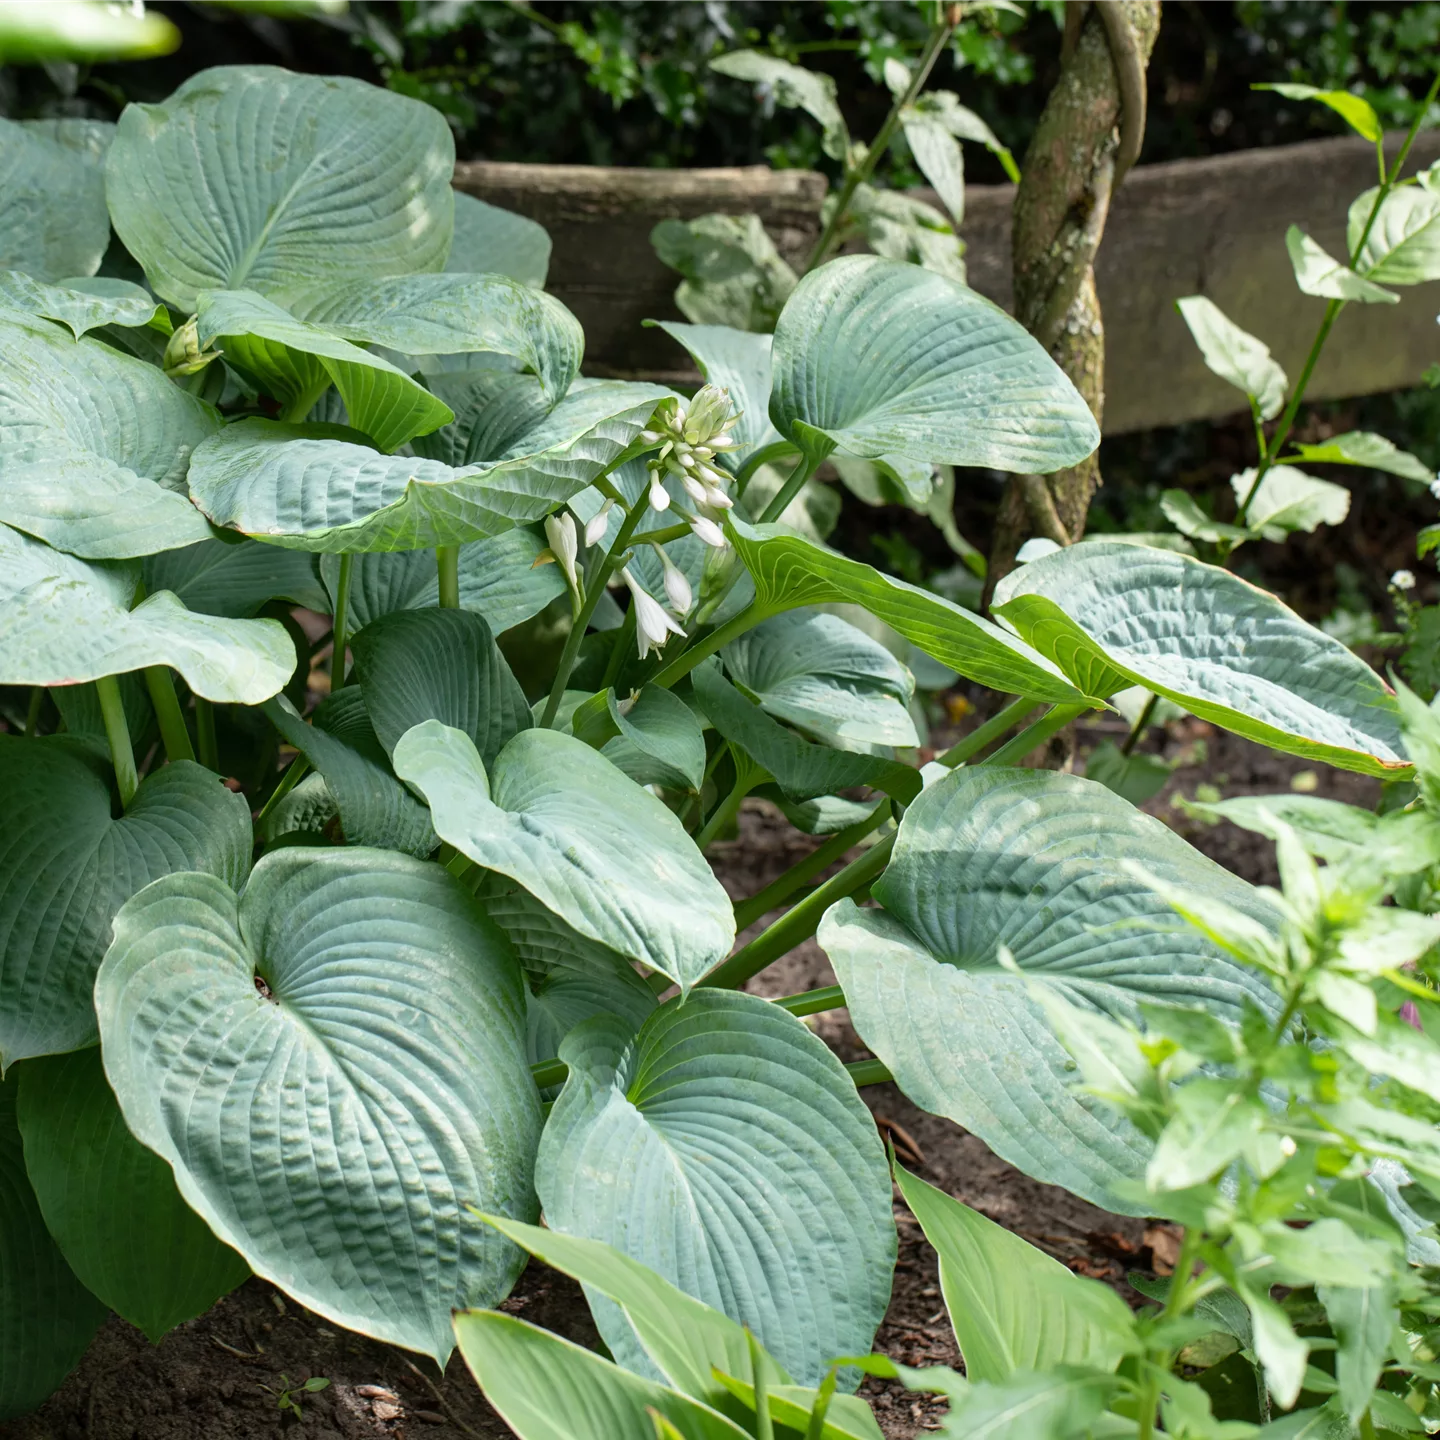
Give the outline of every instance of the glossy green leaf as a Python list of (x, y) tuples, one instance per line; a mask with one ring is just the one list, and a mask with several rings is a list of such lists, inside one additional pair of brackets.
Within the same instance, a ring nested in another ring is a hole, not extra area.
[(719, 74), (763, 86), (768, 96), (776, 105), (804, 110), (822, 127), (822, 147), (833, 160), (846, 159), (849, 142), (847, 129), (837, 101), (836, 82), (831, 76), (797, 66), (772, 55), (753, 50), (744, 50), (719, 56), (710, 62), (710, 68)]
[(65, 555), (0, 524), (0, 683), (24, 685), (68, 685), (153, 665), (167, 665), (179, 671), (194, 692), (212, 701), (257, 704), (280, 690), (295, 668), (294, 644), (278, 621), (234, 620), (189, 612), (172, 593), (156, 592), (132, 610), (128, 607), (139, 579), (138, 564), (90, 563)]
[(624, 700), (618, 700), (613, 688), (591, 698), (592, 712), (584, 716), (578, 708), (572, 720), (571, 732), (600, 750), (614, 764), (637, 783), (698, 792), (702, 786), (706, 760), (706, 749), (702, 726), (691, 707), (668, 690), (647, 686)]
[(366, 698), (366, 707), (380, 743), (389, 755), (406, 732), (423, 721), (437, 720), (466, 734), (475, 745), (485, 767), (491, 767), (503, 746), (517, 733), (533, 724), (529, 705), (482, 616), (465, 610), (418, 609), (395, 612), (372, 623), (354, 637), (355, 672)]
[(639, 1375), (632, 1374), (598, 1355), (552, 1333), (504, 1313), (471, 1310), (454, 1316), (454, 1329), (459, 1348), (487, 1400), (520, 1440), (563, 1440), (576, 1435), (622, 1437), (646, 1440), (657, 1433), (652, 1415), (662, 1415), (682, 1440), (745, 1440), (746, 1432), (715, 1410)]
[(466, 1216), (467, 1203), (533, 1220), (530, 1168), (540, 1124), (539, 1100), (524, 1059), (523, 985), (509, 946), (449, 874), (437, 866), (381, 851), (291, 848), (261, 859), (241, 897), (213, 877), (176, 874), (147, 888), (123, 909), (96, 985), (106, 1072), (132, 1132), (173, 1167), (181, 1193), (221, 1240), (303, 1305), (350, 1329), (445, 1360), (451, 1351), (451, 1309), (502, 1299), (521, 1267), (519, 1251)]
[(894, 1174), (906, 1202), (940, 1257), (940, 1285), (970, 1381), (1003, 1381), (1022, 1371), (1044, 1371), (1066, 1364), (1114, 1369), (1134, 1337), (1134, 1316), (1111, 1288), (1076, 1274), (1005, 1228), (897, 1166)]
[(0, 1084), (0, 1422), (21, 1416), (36, 1408), (77, 1364), (106, 1315), (106, 1307), (77, 1280), (48, 1231), (27, 1175), (16, 1114), (18, 1084), (14, 1077)]
[(1341, 262), (1335, 259), (1297, 226), (1291, 224), (1286, 234), (1286, 244), (1298, 288), (1305, 294), (1323, 298), (1372, 303), (1399, 303), (1398, 295), (1366, 279)]
[(221, 1244), (179, 1195), (171, 1168), (130, 1134), (105, 1076), (98, 1047), (30, 1061), (21, 1068), (18, 1114), (28, 1172), (47, 1225), (72, 1268), (94, 1294), (156, 1343), (178, 1324), (202, 1314), (249, 1275), (248, 1265), (232, 1250)]
[(966, 676), (997, 689), (1055, 703), (1077, 703), (1085, 698), (1051, 661), (999, 626), (928, 591), (889, 576), (776, 525), (749, 525), (731, 515), (728, 523), (734, 545), (755, 583), (756, 603), (767, 615), (821, 604), (859, 604), (928, 655)]
[(481, 866), (508, 875), (582, 935), (663, 973), (686, 990), (729, 951), (735, 933), (730, 899), (673, 813), (589, 746), (552, 730), (522, 730), (504, 747), (488, 773), (468, 735), (429, 720), (404, 735), (392, 752), (396, 773), (428, 800), (437, 834)]
[[(1128, 857), (1273, 927), (1276, 917), (1254, 891), (1184, 843), (1171, 830), (1092, 782), (1051, 772), (983, 768), (958, 771), (930, 785), (905, 813), (889, 867), (871, 891), (883, 910), (840, 901), (827, 912), (817, 935), (843, 985), (855, 1028), (916, 1105), (957, 1121), (1023, 1172), (1122, 1213), (1148, 1213), (1125, 1184), (1143, 1174), (1150, 1143), (1111, 1107), (1074, 1087), (1080, 1077), (1031, 986), (1041, 986), (1081, 1009), (1138, 1022), (1140, 1004), (1153, 1000), (1197, 1006), (1233, 1023), (1247, 1000), (1270, 1014), (1278, 1002), (1263, 980), (1229, 959), (1124, 867)], [(1009, 973), (996, 958), (1006, 946), (1023, 974)]]
[(1285, 752), (1375, 775), (1406, 771), (1395, 698), (1371, 668), (1330, 637), (1306, 623), (1273, 596), (1224, 570), (1172, 552), (1097, 541), (1057, 552), (1018, 568), (998, 584), (993, 609), (1039, 651), (1055, 660), (1088, 694), (1109, 694), (1128, 685), (1141, 684), (1201, 718)]
[(733, 439), (740, 442), (740, 448), (721, 459), (726, 463), (740, 463), (756, 449), (782, 439), (769, 418), (768, 407), (772, 384), (771, 335), (748, 332), (725, 325), (695, 325), (672, 322), (653, 322), (686, 349), (706, 381), (729, 391), (732, 409), (740, 411), (742, 418), (731, 433)]
[[(695, 1297), (748, 1325), (784, 1368), (804, 1384), (818, 1384), (834, 1356), (867, 1350), (887, 1304), (896, 1245), (888, 1173), (874, 1123), (839, 1061), (800, 1021), (759, 997), (706, 988), (661, 1008), (637, 1034), (612, 1017), (598, 1017), (569, 1034), (560, 1052), (571, 1070), (544, 1132), (535, 1178), (550, 1228), (607, 1242)], [(644, 1356), (632, 1330), (615, 1309), (592, 1306), (610, 1350), (628, 1365)]]
[(768, 713), (834, 746), (861, 748), (867, 745), (913, 746), (920, 743), (908, 707), (914, 692), (913, 676), (882, 645), (836, 616), (807, 610), (778, 615), (747, 632), (724, 648), (721, 655), (730, 678)]
[(1035, 340), (997, 306), (955, 281), (915, 267), (870, 256), (846, 256), (814, 270), (797, 286), (776, 327), (773, 351), (774, 378), (769, 415), (780, 432), (802, 448), (822, 454), (837, 446), (865, 458), (893, 454), (913, 460), (1045, 473), (1079, 462), (1098, 445), (1099, 431), (1085, 401)]
[(169, 382), (158, 369), (90, 338), (79, 341), (43, 320), (0, 307), (0, 341), (8, 360), (0, 383), (0, 521), (43, 538), (59, 548), (93, 558), (120, 558), (147, 554), (209, 538), (210, 528), (183, 491), (190, 452), (219, 428), (215, 411)]
[(1347, 244), (1352, 254), (1368, 224), (1368, 235), (1356, 258), (1355, 269), (1372, 282), (1388, 285), (1412, 285), (1440, 278), (1440, 168), (1433, 166), (1419, 177), (1420, 184), (1392, 189), (1383, 202), (1373, 224), (1369, 224), (1378, 191), (1369, 189), (1353, 201), (1348, 214)]
[(864, 785), (880, 789), (906, 804), (920, 791), (920, 773), (912, 766), (878, 756), (838, 750), (804, 740), (769, 717), (721, 676), (714, 663), (697, 667), (691, 674), (695, 698), (713, 727), (773, 777), (788, 800), (798, 802)]
[(203, 347), (217, 349), (264, 392), (283, 404), (307, 398), (313, 401), (333, 382), (343, 401), (352, 426), (370, 436), (383, 451), (392, 450), (419, 434), (435, 430), (454, 417), (448, 406), (387, 360), (354, 344), (329, 328), (301, 320), (251, 289), (203, 291), (197, 299), (197, 336)]
[(798, 281), (794, 270), (782, 256), (757, 215), (709, 214), (691, 220), (667, 219), (654, 226), (649, 239), (659, 259), (684, 277), (675, 292), (675, 305), (688, 320), (700, 325), (714, 325), (769, 332)]
[[(565, 591), (565, 582), (558, 566), (534, 564), (547, 545), (543, 535), (530, 528), (517, 528), (459, 547), (458, 566), (460, 608), (481, 614), (496, 635), (534, 616)], [(357, 630), (394, 611), (438, 606), (437, 560), (430, 550), (353, 556), (349, 595), (350, 613)], [(329, 604), (311, 608), (332, 609), (338, 589), (340, 558), (327, 555), (320, 558), (320, 571), (331, 597)], [(286, 553), (265, 545), (272, 554)]]
[(1429, 485), (1435, 480), (1434, 472), (1418, 457), (1399, 448), (1385, 436), (1372, 432), (1354, 430), (1315, 444), (1295, 442), (1291, 445), (1296, 458), (1308, 463), (1337, 463), (1369, 467)]
[(1300, 83), (1255, 84), (1255, 90), (1273, 92), (1292, 100), (1311, 100), (1325, 106), (1340, 115), (1359, 135), (1373, 143), (1382, 139), (1383, 131), (1380, 120), (1371, 104), (1361, 96), (1342, 89), (1327, 89)]
[(163, 317), (163, 327), (169, 327), (169, 317), (163, 306), (141, 287), (128, 281), (103, 277), (67, 280), (63, 285), (46, 284), (19, 270), (0, 270), (0, 306), (64, 324), (77, 340), (90, 331), (106, 325), (141, 327), (148, 325), (158, 316)]
[(227, 790), (213, 773), (189, 761), (167, 765), (144, 779), (125, 814), (114, 817), (111, 769), (103, 752), (61, 736), (32, 740), (0, 736), (0, 788), (7, 800), (0, 880), (0, 1067), (28, 1057), (63, 1052), (92, 1043), (97, 1033), (92, 995), (94, 976), (110, 940), (112, 919), (124, 901), (155, 879), (175, 871), (203, 870), (238, 886), (248, 871), (251, 847), (249, 810), (243, 798)]
[(456, 274), (498, 273), (537, 289), (543, 289), (546, 282), (552, 247), (550, 238), (544, 227), (527, 217), (488, 203), (458, 190), (454, 197), (454, 235), (445, 271)]
[(99, 121), (72, 120), (19, 122), (0, 118), (0, 192), (7, 198), (0, 219), (0, 268), (22, 270), (45, 282), (95, 274), (109, 242), (110, 222), (105, 196), (104, 157), (115, 127)]
[(330, 613), (331, 602), (317, 574), (314, 556), (301, 552), (286, 551), (248, 539), (237, 542), (208, 539), (197, 544), (146, 557), (141, 571), (146, 592), (171, 590), (190, 611), (239, 619), (255, 616), (271, 599), (278, 599), (322, 613)]
[(1183, 298), (1175, 302), (1210, 370), (1251, 398), (1264, 420), (1274, 419), (1283, 407), (1288, 381), (1285, 373), (1262, 342), (1236, 325), (1207, 297), (1197, 295)]
[(265, 714), (287, 742), (299, 750), (324, 778), (337, 807), (344, 836), (350, 843), (397, 850), (423, 859), (439, 844), (425, 807), (395, 776), (373, 728), (361, 687), (352, 684), (323, 700), (308, 725), (283, 694), (265, 705)]
[(269, 65), (210, 68), (194, 75), (160, 105), (131, 104), (123, 112), (106, 165), (106, 191), (116, 231), (160, 295), (188, 312), (202, 290), (245, 287), (271, 296), (302, 284), (436, 271), (443, 267), (452, 239), (454, 144), (444, 117), (428, 105), (352, 79), (295, 74)]
[(576, 389), (496, 462), (457, 469), (438, 461), (383, 454), (340, 440), (307, 438), (304, 429), (253, 418), (233, 424), (198, 449), (192, 460), (189, 481), (196, 502), (215, 522), (284, 547), (338, 553), (408, 550), (469, 543), (536, 520), (581, 491), (620, 456), (647, 423), (658, 400), (671, 393), (657, 386), (609, 382)]
[(1277, 541), (1296, 531), (1311, 533), (1322, 524), (1339, 525), (1349, 512), (1350, 492), (1344, 487), (1309, 475), (1289, 465), (1275, 465), (1268, 469), (1255, 489), (1256, 470), (1250, 468), (1231, 477), (1231, 487), (1239, 504), (1249, 495), (1250, 503), (1246, 513), (1246, 524), (1268, 540)]
[(585, 337), (577, 320), (557, 299), (505, 276), (493, 274), (424, 274), (377, 280), (318, 285), (292, 297), (291, 306), (301, 318), (355, 343), (379, 344), (412, 356), (483, 352), (511, 357), (538, 377), (552, 405), (567, 392), (579, 369)]

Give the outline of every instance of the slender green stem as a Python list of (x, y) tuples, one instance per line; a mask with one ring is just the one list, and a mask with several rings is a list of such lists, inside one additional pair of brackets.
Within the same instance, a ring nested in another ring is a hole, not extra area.
[(138, 778), (132, 745), (117, 678), (112, 675), (98, 678), (95, 682), (104, 725), (110, 749), (122, 807), (128, 808), (138, 788)]
[(769, 885), (735, 907), (735, 922), (737, 931), (741, 931), (776, 907), (847, 853), (851, 848), (886, 822), (891, 814), (890, 802), (882, 800), (868, 817), (830, 837), (802, 860), (785, 872)]
[(308, 771), (309, 763), (305, 756), (297, 755), (268, 797), (255, 819), (256, 830), (262, 829), (265, 823), (278, 805), (295, 787)]
[(720, 802), (695, 838), (695, 845), (703, 853), (733, 818), (737, 815), (742, 803), (756, 782), (757, 776), (747, 766), (747, 773), (741, 775), (728, 795)]
[(760, 516), (760, 524), (769, 523), (779, 519), (807, 482), (814, 474), (827, 455), (819, 453), (806, 453), (779, 490), (769, 501)]
[[(1181, 1243), (1161, 1319), (1174, 1320), (1189, 1311), (1193, 1287), (1192, 1275), (1203, 1239), (1202, 1230), (1193, 1226), (1186, 1226), (1183, 1231)], [(1138, 1415), (1139, 1425), (1137, 1440), (1154, 1440), (1156, 1417), (1165, 1376), (1171, 1372), (1175, 1357), (1173, 1349), (1152, 1352), (1141, 1390)]]
[(459, 586), (459, 546), (436, 546), (437, 572), (440, 608), (460, 609)]
[(637, 621), (635, 606), (627, 610), (614, 642), (600, 686), (601, 690), (609, 689), (616, 683), (627, 651), (634, 639)]
[(849, 1063), (845, 1067), (857, 1089), (865, 1085), (887, 1083), (893, 1080), (893, 1076), (884, 1062), (874, 1059)]
[(147, 666), (144, 672), (147, 688), (155, 711), (168, 761), (194, 760), (195, 754), (169, 668), (163, 665)]
[(1129, 756), (1150, 723), (1159, 700), (1158, 694), (1150, 693), (1126, 738), (1120, 747), (1120, 754)]
[[(347, 666), (346, 650), (349, 636), (347, 628), (353, 556), (347, 553), (340, 556), (339, 571), (333, 621), (333, 645), (331, 667), (331, 691), (343, 688), (346, 684)], [(454, 608), (458, 608), (458, 577), (457, 573), (457, 600)]]
[(936, 762), (954, 769), (969, 760), (992, 742), (1021, 722), (1036, 706), (1038, 702), (1029, 697), (1020, 697), (1004, 707), (993, 717), (965, 736), (958, 742), (936, 758)]
[(821, 988), (778, 999), (774, 1003), (797, 1017), (843, 1008), (847, 1003), (841, 986), (836, 985)]
[(1073, 720), (1093, 707), (1087, 704), (1072, 705), (1055, 705), (1048, 712), (1017, 735), (986, 759), (985, 765), (1003, 766), (1017, 763), (1047, 741)]
[(774, 460), (798, 453), (797, 447), (788, 441), (778, 440), (762, 447), (754, 452), (739, 468), (736, 478), (737, 493), (742, 496), (745, 488), (758, 469)]
[(610, 578), (630, 544), (635, 531), (648, 509), (648, 496), (643, 491), (627, 513), (612, 546), (595, 568), (593, 575), (587, 576), (585, 600), (575, 617), (560, 658), (550, 693), (540, 722), (541, 728), (552, 728), (589, 623)]
[(951, 7), (946, 7), (940, 20), (933, 29), (909, 86), (895, 102), (860, 165), (848, 167), (828, 220), (806, 262), (803, 273), (808, 273), (827, 258), (835, 244), (850, 204), (859, 185), (867, 181), (888, 148), (900, 124), (903, 111), (915, 101), (928, 79), (933, 67), (954, 29), (947, 13)]
[(532, 1064), (531, 1072), (537, 1087), (544, 1088), (564, 1083), (568, 1073), (568, 1064), (558, 1059), (552, 1059)]
[(33, 686), (31, 692), (28, 704), (24, 736), (28, 738), (33, 738), (37, 735), (41, 712), (46, 693), (45, 686)]
[(774, 1440), (774, 1427), (769, 1404), (765, 1373), (758, 1344), (752, 1331), (747, 1326), (745, 1330), (752, 1374), (753, 1399), (756, 1416), (756, 1440)]
[(214, 711), (213, 703), (197, 695), (195, 699), (197, 751), (199, 762), (216, 773), (220, 773)]
[(807, 1426), (805, 1440), (822, 1440), (825, 1432), (825, 1423), (836, 1387), (838, 1371), (838, 1367), (832, 1363), (819, 1389)]
[(670, 688), (693, 669), (697, 664), (770, 616), (752, 603), (724, 624), (697, 641), (658, 672), (649, 683), (662, 688)]
[(657, 530), (647, 531), (638, 538), (643, 543), (663, 546), (676, 540), (685, 538), (692, 533), (690, 524), (682, 522)]
[(293, 424), (302, 423), (324, 393), (330, 388), (331, 380), (328, 374), (324, 374), (315, 385), (299, 393), (281, 407), (277, 415), (277, 420), (282, 423)]

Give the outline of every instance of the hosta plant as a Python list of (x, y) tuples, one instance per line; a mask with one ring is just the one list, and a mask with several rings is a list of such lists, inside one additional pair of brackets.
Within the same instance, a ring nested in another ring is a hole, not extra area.
[[(1193, 557), (1121, 543), (1076, 546), (1017, 569), (986, 619), (834, 552), (804, 525), (802, 487), (839, 453), (900, 473), (941, 464), (1042, 472), (1075, 463), (1098, 443), (1094, 419), (1059, 370), (1015, 322), (953, 278), (874, 255), (835, 259), (796, 285), (771, 336), (676, 325), (708, 382), (696, 393), (583, 377), (581, 328), (543, 289), (544, 233), (450, 190), (450, 132), (433, 110), (351, 81), (222, 67), (104, 127), (9, 126), (12, 169), (48, 179), (7, 216), (0, 399), (0, 786), (7, 820), (0, 864), (0, 1415), (32, 1408), (66, 1374), (109, 1309), (158, 1337), (255, 1272), (331, 1321), (444, 1361), (455, 1343), (451, 1313), (495, 1307), (533, 1249), (583, 1277), (621, 1389), (680, 1434), (731, 1433), (708, 1411), (769, 1391), (852, 1389), (885, 1309), (896, 1248), (887, 1158), (856, 1085), (891, 1075), (918, 1104), (961, 1123), (1028, 1173), (1125, 1212), (1151, 1211), (1156, 1128), (1115, 1097), (1076, 1090), (1061, 1001), (1118, 1027), (1143, 1026), (1151, 1004), (1189, 1005), (1225, 1036), (1286, 1016), (1263, 972), (1172, 912), (1172, 895), (1197, 893), (1281, 944), (1283, 912), (1105, 788), (1015, 767), (1072, 718), (1135, 686), (1280, 751), (1403, 782), (1415, 771), (1396, 696), (1369, 668), (1263, 591)], [(915, 767), (911, 673), (836, 607), (881, 621), (919, 653), (998, 693), (993, 718), (924, 770)], [(750, 793), (770, 798), (819, 848), (760, 893), (732, 903), (704, 855)], [(774, 1001), (744, 993), (745, 983), (818, 930), (840, 985)], [(705, 1361), (639, 1311), (645, 1286), (724, 1336), (725, 1400)], [(874, 1058), (847, 1069), (801, 1019), (845, 1004)], [(865, 1435), (862, 1407), (836, 1397), (819, 1424)], [(664, 1409), (659, 1378), (708, 1406), (705, 1419)], [(610, 1363), (564, 1350), (577, 1388)], [(736, 931), (777, 916), (738, 951)]]

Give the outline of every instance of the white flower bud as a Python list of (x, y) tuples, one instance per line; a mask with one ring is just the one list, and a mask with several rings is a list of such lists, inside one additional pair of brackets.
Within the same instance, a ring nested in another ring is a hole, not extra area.
[(715, 486), (706, 487), (704, 504), (710, 509), (723, 510), (733, 508), (733, 501), (723, 490)]
[(700, 480), (686, 472), (682, 472), (679, 477), (685, 491), (695, 504), (703, 506), (708, 504), (707, 493), (707, 488)]
[(608, 529), (608, 517), (615, 504), (614, 500), (607, 498), (599, 511), (586, 525), (584, 535), (586, 546), (592, 546), (600, 542), (604, 539)]
[(574, 517), (567, 511), (546, 516), (544, 526), (551, 550), (565, 575), (570, 588), (578, 592), (579, 582), (576, 566), (578, 551), (578, 539)]
[(674, 612), (683, 618), (692, 609), (693, 597), (691, 587), (686, 576), (675, 564), (663, 548), (658, 545), (651, 546), (661, 561), (664, 573), (664, 586), (667, 598)]
[(650, 481), (648, 497), (648, 502), (651, 508), (658, 512), (663, 512), (669, 508), (672, 499), (664, 486), (662, 472), (657, 469), (650, 472)]
[(688, 522), (692, 533), (705, 544), (716, 549), (726, 549), (729, 543), (720, 526), (706, 516), (694, 516)]
[(619, 572), (631, 594), (636, 616), (636, 631), (639, 659), (645, 659), (651, 650), (662, 648), (671, 634), (685, 635), (684, 628), (633, 578), (627, 566)]

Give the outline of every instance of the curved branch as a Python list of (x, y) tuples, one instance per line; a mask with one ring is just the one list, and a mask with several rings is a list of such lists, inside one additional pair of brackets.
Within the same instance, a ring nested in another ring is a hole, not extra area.
[(1146, 61), (1141, 55), (1135, 29), (1120, 5), (1100, 0), (1098, 8), (1105, 29), (1121, 101), (1121, 131), (1119, 151), (1114, 162), (1113, 186), (1117, 188), (1128, 171), (1138, 159), (1145, 134), (1147, 110)]

